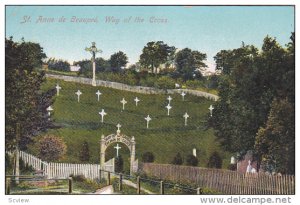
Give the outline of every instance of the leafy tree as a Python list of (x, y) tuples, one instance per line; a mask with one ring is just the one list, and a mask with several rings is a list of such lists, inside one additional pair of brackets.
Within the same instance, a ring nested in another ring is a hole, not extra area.
[(222, 167), (222, 159), (218, 153), (218, 151), (217, 153), (216, 151), (212, 153), (209, 159), (207, 166), (210, 168), (214, 168), (221, 169)]
[(198, 162), (198, 158), (191, 154), (187, 155), (186, 161), (186, 165), (191, 166), (197, 166), (199, 161)]
[(50, 69), (60, 71), (70, 71), (70, 65), (67, 61), (59, 59), (60, 60), (58, 60), (54, 58), (49, 58), (47, 62), (49, 70)]
[(294, 174), (295, 172), (295, 114), (294, 116), (295, 111), (294, 107), (287, 99), (283, 99), (279, 100), (275, 99), (272, 104), (269, 116), (265, 127), (261, 127), (257, 133), (255, 147), (260, 156), (265, 169), (272, 172), (279, 172), (287, 174)]
[[(52, 97), (55, 93), (55, 88), (47, 91), (41, 91), (41, 86), (45, 79), (45, 73), (41, 71), (42, 65), (42, 61), (46, 56), (39, 44), (23, 41), (20, 43), (13, 41), (12, 37), (9, 39), (5, 39), (5, 84), (6, 82), (5, 91), (5, 148), (8, 150), (14, 150), (18, 145), (20, 149), (26, 149), (29, 142), (31, 142), (33, 137), (53, 126), (51, 120), (48, 120), (47, 107), (53, 103)], [(20, 123), (20, 138), (16, 140), (16, 125)]]
[(152, 73), (157, 73), (157, 68), (162, 64), (168, 64), (172, 60), (172, 56), (174, 56), (175, 51), (175, 47), (171, 46), (169, 46), (162, 41), (157, 41), (155, 42), (151, 41), (153, 42), (148, 42), (146, 46), (143, 48), (142, 53), (140, 56), (140, 58), (139, 62), (143, 67), (151, 69)]
[(173, 159), (171, 163), (175, 165), (182, 165), (183, 163), (183, 159), (180, 153), (177, 153), (175, 157)]
[(88, 162), (90, 158), (90, 156), (89, 145), (87, 141), (85, 140), (82, 145), (82, 148), (81, 148), (79, 157), (82, 162)]
[(176, 54), (175, 63), (176, 61), (176, 70), (183, 76), (184, 80), (192, 79), (194, 74), (195, 74), (196, 70), (205, 67), (207, 67), (205, 63), (203, 61), (207, 58), (206, 54), (202, 53), (198, 51), (192, 51), (192, 50), (188, 48), (185, 48), (181, 50)]
[(155, 162), (154, 161), (155, 158), (152, 152), (145, 152), (142, 156), (142, 162), (149, 163)]
[(128, 58), (126, 54), (121, 51), (118, 52), (113, 54), (112, 54), (109, 61), (110, 63), (110, 65), (113, 71), (118, 71), (122, 68), (120, 67), (125, 67), (128, 62)]
[[(264, 40), (261, 52), (253, 46), (244, 45), (238, 49), (234, 49), (234, 61), (224, 62), (226, 64), (231, 64), (230, 73), (221, 75), (219, 79), (219, 99), (215, 106), (213, 117), (208, 116), (208, 124), (214, 128), (215, 133), (221, 144), (227, 151), (234, 152), (239, 152), (242, 156), (248, 150), (253, 150), (256, 139), (256, 135), (261, 127), (265, 128), (268, 121), (272, 103), (275, 99), (279, 100), (283, 100), (287, 99), (293, 108), (294, 106), (294, 98), (295, 94), (294, 85), (294, 72), (295, 68), (294, 60), (293, 39), (286, 49), (279, 45), (275, 39), (267, 36)], [(294, 112), (288, 112), (287, 116), (293, 116)], [(259, 135), (265, 135), (262, 128)], [(257, 146), (257, 152), (264, 154)], [(262, 160), (262, 155), (258, 157)]]
[(115, 158), (115, 172), (120, 173), (123, 171), (123, 167), (124, 163), (123, 159), (121, 155), (119, 155), (119, 156)]
[(45, 135), (44, 137), (40, 139), (39, 144), (39, 156), (42, 160), (49, 161), (56, 161), (60, 159), (65, 155), (67, 148), (66, 144), (65, 144), (61, 138), (51, 135)]
[[(77, 65), (81, 66), (80, 67), (80, 71), (79, 69), (78, 75), (83, 75), (88, 77), (92, 77), (92, 64), (91, 60), (90, 60), (84, 59), (86, 60), (76, 61), (72, 64)], [(109, 72), (110, 67), (110, 63), (106, 60), (100, 57), (95, 59), (96, 67), (96, 72), (102, 72), (108, 70)]]

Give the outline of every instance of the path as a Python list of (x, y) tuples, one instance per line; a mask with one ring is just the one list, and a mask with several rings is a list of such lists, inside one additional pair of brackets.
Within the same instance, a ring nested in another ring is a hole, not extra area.
[(113, 186), (111, 185), (104, 187), (98, 190), (95, 190), (97, 191), (92, 194), (95, 194), (101, 195), (110, 194), (117, 194), (115, 193), (114, 193)]

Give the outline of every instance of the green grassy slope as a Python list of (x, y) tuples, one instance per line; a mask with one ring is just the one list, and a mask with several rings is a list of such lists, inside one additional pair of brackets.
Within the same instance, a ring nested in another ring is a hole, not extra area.
[[(62, 88), (59, 96), (55, 96), (54, 110), (51, 116), (56, 124), (62, 127), (54, 130), (49, 130), (48, 132), (62, 137), (67, 144), (68, 148), (67, 155), (62, 161), (75, 163), (79, 161), (79, 154), (83, 141), (87, 140), (89, 144), (91, 155), (90, 163), (99, 163), (99, 141), (102, 134), (107, 135), (112, 133), (116, 133), (118, 123), (122, 124), (121, 132), (129, 137), (134, 136), (136, 140), (136, 152), (137, 158), (141, 159), (141, 155), (147, 151), (153, 152), (155, 156), (155, 162), (160, 163), (170, 163), (178, 151), (185, 157), (192, 152), (192, 148), (197, 148), (197, 154), (200, 161), (200, 166), (206, 166), (210, 154), (216, 150), (227, 160), (222, 163), (227, 165), (229, 161), (229, 155), (221, 150), (219, 144), (215, 141), (215, 137), (212, 130), (205, 130), (204, 127), (205, 118), (209, 112), (208, 107), (213, 102), (204, 98), (188, 95), (185, 96), (184, 102), (179, 94), (172, 95), (170, 116), (167, 116), (167, 109), (164, 107), (169, 103), (166, 99), (169, 95), (147, 95), (101, 87), (97, 87), (51, 79), (48, 78), (42, 89), (54, 88), (57, 82)], [(126, 164), (129, 159), (129, 151), (124, 145), (118, 144), (122, 147), (120, 151)], [(106, 158), (109, 159), (115, 155), (114, 144), (107, 149)], [(184, 127), (184, 120), (183, 116), (186, 111), (190, 115), (188, 122), (188, 126)], [(107, 114), (104, 119), (104, 123), (101, 123), (101, 119), (99, 113), (103, 108)], [(149, 114), (152, 119), (149, 125), (149, 129), (146, 129), (146, 122), (144, 118)], [(80, 97), (80, 101), (78, 104), (75, 92), (79, 89), (83, 93)], [(121, 101), (123, 96), (128, 103), (125, 105), (125, 109), (123, 112)], [(102, 92), (98, 103), (96, 93), (98, 89)], [(136, 96), (141, 100), (136, 108), (134, 100)], [(35, 146), (31, 146), (31, 151), (37, 153)]]

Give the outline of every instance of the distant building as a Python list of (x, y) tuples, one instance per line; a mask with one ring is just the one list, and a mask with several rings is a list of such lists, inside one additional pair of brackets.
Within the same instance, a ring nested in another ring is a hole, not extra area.
[[(255, 172), (259, 171), (258, 170), (258, 164), (256, 159), (255, 159), (252, 151), (248, 151), (243, 158), (243, 159), (238, 161), (237, 164), (237, 172), (242, 173), (249, 173), (249, 172), (253, 173), (255, 169)], [(250, 169), (251, 167), (251, 171)]]
[(76, 72), (80, 70), (80, 66), (78, 65), (71, 65), (70, 68), (71, 73), (72, 72)]

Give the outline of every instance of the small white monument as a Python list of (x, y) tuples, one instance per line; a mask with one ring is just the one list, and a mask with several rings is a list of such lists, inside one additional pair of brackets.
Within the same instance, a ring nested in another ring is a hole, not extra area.
[(58, 83), (55, 88), (56, 88), (57, 94), (57, 96), (59, 96), (59, 92), (61, 88)]
[(117, 154), (117, 158), (119, 155), (119, 149), (121, 149), (121, 148), (118, 143), (117, 146), (114, 147), (115, 150), (116, 148)]
[(46, 110), (48, 111), (48, 116), (52, 115), (51, 114), (51, 111), (53, 111), (53, 109), (50, 105)]
[(214, 108), (211, 104), (209, 108), (208, 108), (210, 111), (210, 115), (212, 118), (212, 113)]
[(230, 162), (230, 164), (236, 164), (236, 160), (234, 156), (232, 156)]
[(169, 117), (169, 112), (172, 107), (171, 107), (169, 103), (166, 107), (168, 111), (167, 114)]
[(127, 102), (124, 98), (120, 101), (123, 105), (123, 111), (125, 109), (125, 105)]
[(187, 126), (187, 118), (189, 118), (189, 114), (188, 116), (187, 111), (183, 116), (185, 119), (185, 126)]
[(98, 113), (101, 115), (101, 122), (103, 123), (104, 116), (108, 114), (106, 113), (105, 112), (103, 108), (102, 111)]
[(193, 156), (197, 157), (196, 148), (193, 148)]
[(117, 127), (117, 134), (119, 134), (121, 132), (120, 127), (121, 129), (121, 125), (118, 123), (116, 127)]
[(183, 102), (184, 100), (184, 98), (186, 94), (187, 93), (183, 92), (180, 94), (182, 97)]
[(99, 103), (99, 98), (101, 94), (102, 96), (102, 93), (98, 90), (96, 93), (98, 101)]
[(147, 128), (148, 130), (149, 121), (152, 120), (149, 115), (144, 119), (147, 121)]
[(80, 100), (80, 95), (83, 93), (79, 90), (75, 93), (78, 97), (78, 103)]
[(137, 107), (139, 101), (141, 100), (136, 97), (134, 100), (136, 104)]
[(171, 96), (168, 96), (167, 100), (169, 101), (169, 105), (172, 99)]

